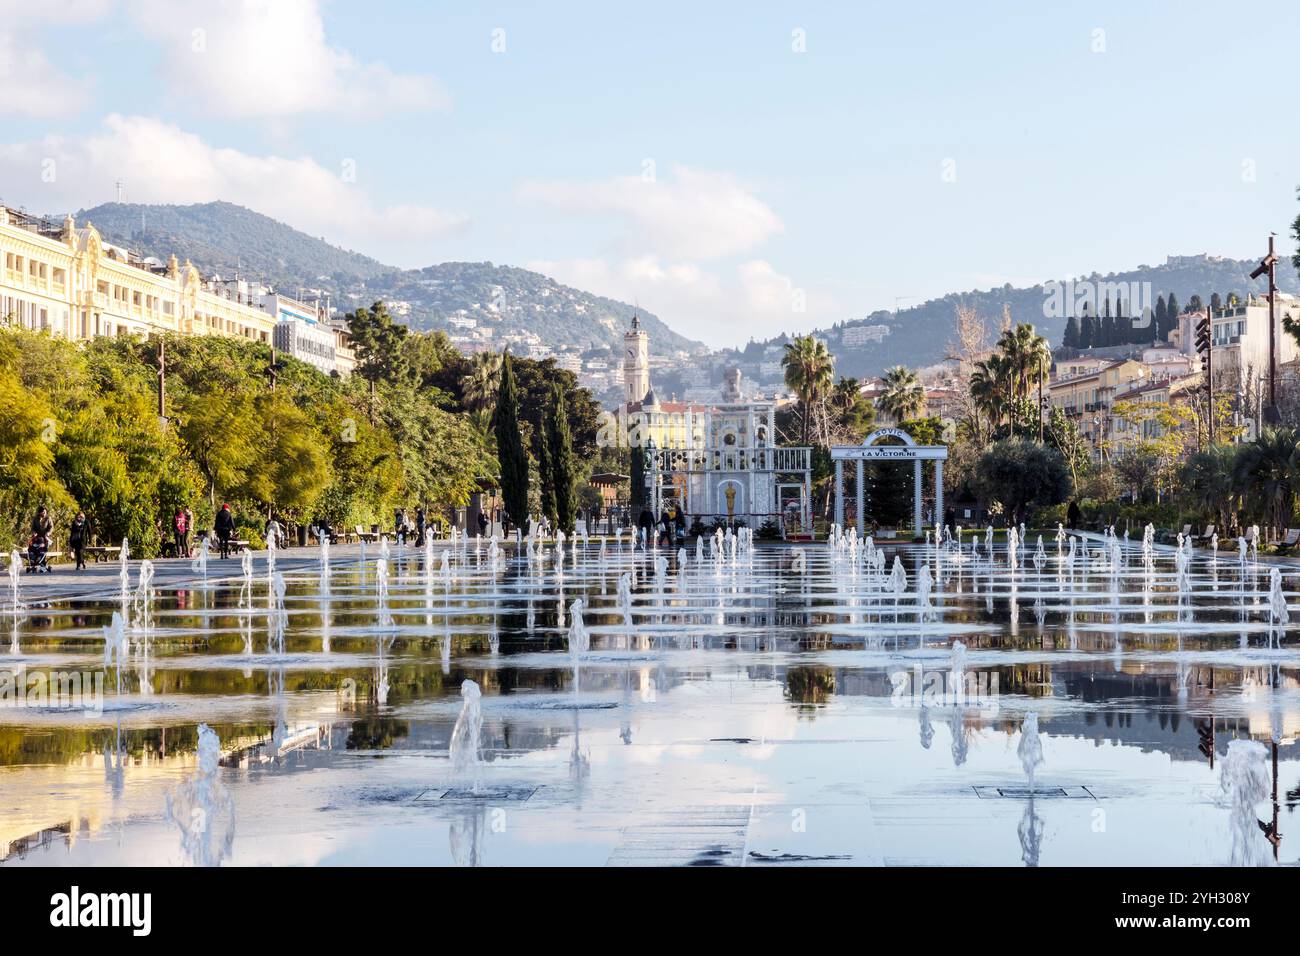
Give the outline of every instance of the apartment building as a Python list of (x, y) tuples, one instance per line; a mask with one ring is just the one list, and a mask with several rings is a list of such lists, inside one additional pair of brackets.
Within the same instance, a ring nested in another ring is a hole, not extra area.
[(1110, 410), (1116, 395), (1148, 382), (1151, 374), (1149, 367), (1135, 359), (1121, 359), (1096, 365), (1062, 363), (1057, 375), (1048, 383), (1047, 394), (1051, 405), (1064, 411), (1066, 415), (1074, 419), (1084, 437), (1093, 445), (1095, 455), (1100, 455), (1100, 449), (1109, 432)]
[(107, 242), (90, 222), (79, 227), (71, 217), (56, 225), (0, 205), (0, 320), (76, 342), (100, 336), (146, 335), (165, 332), (188, 335), (221, 335), (270, 344), (328, 373), (351, 374), (356, 359), (344, 324), (330, 321), (328, 311), (240, 279), (203, 278), (196, 267), (171, 256), (166, 264)]
[(270, 343), (275, 322), (264, 311), (203, 280), (191, 262), (181, 265), (173, 255), (166, 266), (106, 242), (91, 223), (79, 228), (69, 216), (60, 228), (0, 205), (0, 251), (4, 264), (0, 277), (0, 316), (13, 323), (78, 342), (102, 335), (146, 335), (152, 332), (223, 335)]
[(1114, 404), (1124, 403), (1121, 408), (1135, 407), (1132, 415), (1112, 414), (1108, 437), (1113, 453), (1119, 455), (1134, 445), (1161, 437), (1168, 431), (1156, 415), (1143, 413), (1139, 406), (1171, 406), (1186, 400), (1197, 389), (1202, 387), (1202, 376), (1198, 372), (1176, 377), (1155, 379), (1118, 393), (1114, 397)]
[[(1212, 311), (1214, 357), (1216, 372), (1252, 374), (1257, 377), (1267, 372), (1269, 351), (1269, 311), (1267, 297), (1249, 295), (1245, 303)], [(1279, 292), (1276, 307), (1277, 323), (1276, 336), (1279, 366), (1300, 359), (1300, 346), (1293, 337), (1284, 331), (1282, 323), (1287, 316), (1300, 322), (1300, 297)], [(1204, 312), (1189, 312), (1179, 316), (1177, 324), (1169, 333), (1169, 342), (1186, 356), (1195, 356), (1195, 326), (1204, 316)]]

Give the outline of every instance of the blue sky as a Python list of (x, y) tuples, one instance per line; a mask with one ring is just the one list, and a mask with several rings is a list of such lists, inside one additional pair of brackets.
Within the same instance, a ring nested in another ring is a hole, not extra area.
[(1153, 264), (1170, 254), (1259, 255), (1271, 229), (1288, 251), (1300, 174), (1300, 124), (1290, 111), (1300, 10), (1294, 2), (1255, 3), (1256, 20), (1223, 3), (1157, 2), (1042, 4), (440, 4), (162, 0), (0, 0), (0, 199), (43, 213), (110, 201), (119, 178), (131, 202), (235, 201), (398, 266), (469, 258), (534, 267), (580, 287), (642, 304), (682, 332), (717, 345), (822, 325), (944, 293)]

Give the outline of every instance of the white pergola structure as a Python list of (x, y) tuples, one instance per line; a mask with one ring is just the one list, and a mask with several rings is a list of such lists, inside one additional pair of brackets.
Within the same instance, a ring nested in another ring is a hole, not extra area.
[[(918, 537), (923, 533), (922, 510), (922, 463), (927, 460), (934, 461), (936, 481), (935, 519), (941, 522), (943, 510), (943, 463), (948, 457), (947, 446), (919, 446), (906, 431), (898, 428), (883, 428), (875, 431), (865, 439), (861, 445), (831, 447), (831, 455), (834, 465), (835, 523), (842, 528), (844, 524), (844, 461), (856, 461), (856, 511), (858, 526), (861, 533), (864, 505), (864, 468), (862, 463), (866, 461), (914, 461), (914, 521), (915, 533)], [(898, 439), (902, 444), (881, 445), (876, 443), (888, 438)]]

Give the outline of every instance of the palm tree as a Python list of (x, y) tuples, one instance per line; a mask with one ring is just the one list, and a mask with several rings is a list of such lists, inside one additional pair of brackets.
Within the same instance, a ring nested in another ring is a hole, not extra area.
[(878, 403), (882, 411), (898, 423), (918, 416), (925, 403), (924, 388), (914, 372), (901, 364), (888, 369), (883, 378), (883, 388)]
[(987, 418), (991, 430), (996, 428), (1000, 423), (1007, 404), (1005, 382), (1006, 374), (1004, 358), (999, 354), (994, 354), (987, 359), (976, 362), (969, 380), (969, 388), (976, 415), (975, 430), (979, 434), (978, 416), (982, 414)]
[(1023, 323), (1004, 331), (998, 342), (998, 348), (1007, 361), (1013, 400), (1028, 398), (1032, 387), (1038, 383), (1051, 365), (1051, 355), (1047, 340), (1036, 333), (1034, 326), (1028, 323)]
[(1284, 428), (1266, 429), (1255, 441), (1240, 446), (1233, 474), (1234, 484), (1245, 502), (1253, 500), (1265, 509), (1264, 514), (1274, 528), (1281, 529), (1289, 526), (1293, 512), (1296, 487), (1296, 470), (1300, 460), (1300, 439), (1294, 429)]
[(460, 379), (464, 406), (480, 421), (490, 418), (495, 409), (496, 400), (499, 391), (502, 365), (502, 355), (492, 351), (476, 353), (471, 359), (469, 371)]
[(783, 359), (785, 384), (799, 397), (802, 415), (802, 443), (806, 446), (809, 442), (809, 429), (814, 404), (821, 403), (830, 390), (833, 382), (834, 359), (827, 348), (825, 342), (809, 335), (798, 337), (785, 345)]

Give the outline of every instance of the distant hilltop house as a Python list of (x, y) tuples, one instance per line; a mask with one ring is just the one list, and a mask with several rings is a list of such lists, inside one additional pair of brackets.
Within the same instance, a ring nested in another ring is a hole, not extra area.
[(344, 322), (335, 318), (326, 297), (306, 301), (241, 278), (203, 277), (191, 262), (180, 263), (174, 254), (165, 263), (106, 242), (91, 222), (79, 227), (71, 215), (59, 226), (0, 205), (0, 253), (5, 261), (0, 277), (0, 320), (76, 342), (103, 336), (149, 335), (163, 333), (236, 337), (273, 346), (330, 374), (349, 375), (355, 367), (355, 354)]

